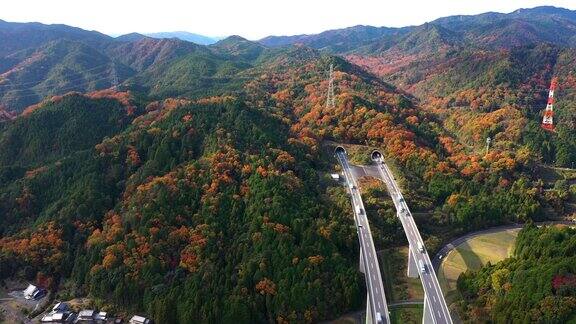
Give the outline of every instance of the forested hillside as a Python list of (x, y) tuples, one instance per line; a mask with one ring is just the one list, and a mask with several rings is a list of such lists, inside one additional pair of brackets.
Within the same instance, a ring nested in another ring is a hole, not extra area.
[[(461, 233), (506, 223), (572, 217), (575, 187), (568, 179), (549, 179), (540, 172), (543, 165), (573, 167), (576, 161), (575, 92), (576, 53), (571, 36), (576, 22), (573, 11), (544, 7), (507, 14), (449, 17), (419, 26), (400, 28), (353, 27), (315, 35), (265, 39), (258, 44), (235, 35), (207, 47), (175, 39), (153, 39), (138, 34), (114, 38), (65, 26), (23, 25), (0, 22), (0, 41), (11, 40), (0, 58), (0, 277), (41, 282), (63, 300), (87, 296), (100, 308), (115, 312), (141, 312), (161, 323), (282, 323), (319, 322), (361, 308), (365, 297), (365, 283), (358, 269), (357, 238), (345, 190), (326, 176), (335, 169), (330, 142), (380, 148), (399, 179), (429, 250)], [(507, 298), (521, 293), (514, 280), (538, 267), (569, 281), (575, 269), (555, 267), (560, 253), (570, 253), (569, 230), (546, 229), (546, 234), (567, 242), (532, 259), (526, 252), (545, 244), (531, 227), (522, 233), (515, 258), (504, 262), (508, 272), (496, 278), (511, 281), (504, 290), (490, 286), (495, 265), (461, 278), (460, 285), (468, 300), (461, 306), (467, 318), (500, 322), (538, 317), (560, 322), (573, 316), (563, 310), (573, 302), (572, 290), (562, 288), (562, 295), (541, 285), (533, 289), (537, 297), (514, 304)], [(380, 189), (369, 188), (365, 193), (377, 249), (406, 244), (395, 213)], [(555, 134), (539, 127), (551, 77), (559, 77)], [(335, 107), (326, 106), (329, 66), (334, 67)], [(484, 145), (488, 136), (492, 141), (487, 152)], [(526, 33), (543, 24), (537, 33)], [(21, 45), (15, 37), (28, 38)]]
[[(2, 125), (0, 143), (12, 152), (3, 159), (1, 202), (3, 230), (1, 242), (2, 276), (32, 278), (40, 273), (72, 295), (88, 295), (118, 309), (144, 310), (160, 322), (223, 322), (312, 321), (326, 319), (359, 306), (364, 287), (356, 267), (356, 239), (343, 192), (319, 181), (326, 167), (321, 148), (323, 140), (357, 143), (368, 142), (381, 147), (404, 168), (415, 209), (429, 209), (437, 205), (434, 221), (455, 229), (536, 218), (540, 215), (540, 203), (534, 187), (521, 172), (533, 162), (530, 153), (494, 152), (487, 158), (464, 153), (431, 114), (418, 109), (412, 100), (358, 67), (305, 47), (292, 47), (262, 54), (245, 73), (254, 77), (236, 88), (237, 96), (222, 96), (199, 99), (168, 99), (157, 101), (111, 91), (84, 96), (75, 94), (53, 99)], [(393, 212), (379, 211), (388, 220), (376, 227), (382, 243), (399, 244)], [(331, 62), (336, 67), (337, 107), (328, 109), (323, 101), (327, 85), (325, 72)], [(98, 124), (99, 128), (87, 127), (85, 123)]]
[(536, 322), (551, 323), (566, 323), (576, 320), (576, 250), (576, 230), (565, 227), (558, 228), (552, 227), (538, 228), (531, 224), (521, 231), (517, 239), (514, 256), (494, 265), (488, 265), (475, 273), (467, 272), (458, 278), (458, 288), (465, 297), (463, 305), (466, 315), (465, 320), (472, 323), (485, 322), (508, 323)]

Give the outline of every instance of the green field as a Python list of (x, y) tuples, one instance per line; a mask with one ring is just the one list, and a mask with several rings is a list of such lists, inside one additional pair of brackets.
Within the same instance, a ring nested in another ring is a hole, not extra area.
[(459, 297), (456, 287), (456, 282), (459, 275), (469, 269), (473, 270), (477, 270), (488, 262), (495, 263), (500, 261), (508, 257), (512, 254), (515, 240), (520, 229), (513, 229), (511, 230), (504, 230), (499, 232), (480, 235), (469, 239), (450, 252), (444, 259), (438, 271), (439, 282), (446, 296), (449, 303), (452, 302)]
[(421, 323), (423, 314), (423, 305), (408, 305), (404, 306), (395, 307), (390, 309), (390, 315), (391, 323), (396, 323), (400, 324), (409, 323)]

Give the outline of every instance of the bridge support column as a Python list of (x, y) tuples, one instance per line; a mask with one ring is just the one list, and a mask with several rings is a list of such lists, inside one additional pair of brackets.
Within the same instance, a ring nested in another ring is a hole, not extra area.
[(371, 311), (369, 295), (367, 292), (366, 309), (366, 316), (365, 323), (368, 324), (373, 324), (372, 319), (373, 317)]
[(418, 267), (416, 263), (416, 259), (414, 258), (413, 251), (410, 247), (409, 249), (408, 258), (407, 275), (408, 277), (413, 278), (417, 278), (419, 275), (419, 271)]
[(361, 249), (360, 248), (360, 253), (359, 268), (360, 272), (365, 274), (364, 257)]
[(433, 318), (431, 311), (432, 312), (431, 306), (430, 308), (428, 297), (425, 294), (424, 299), (423, 318), (422, 323), (425, 324), (435, 324)]

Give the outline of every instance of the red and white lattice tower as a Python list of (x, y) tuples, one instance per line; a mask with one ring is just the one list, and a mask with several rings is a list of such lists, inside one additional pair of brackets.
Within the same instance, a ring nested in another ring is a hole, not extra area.
[(553, 117), (554, 113), (553, 109), (555, 100), (554, 99), (554, 93), (557, 86), (558, 80), (556, 77), (552, 79), (549, 91), (549, 94), (546, 109), (545, 107), (542, 123), (542, 128), (546, 129), (547, 130), (553, 131), (554, 129)]

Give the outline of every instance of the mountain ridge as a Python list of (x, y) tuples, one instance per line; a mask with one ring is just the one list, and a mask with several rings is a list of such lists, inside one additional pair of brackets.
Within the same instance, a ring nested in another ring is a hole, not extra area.
[(209, 45), (213, 44), (222, 39), (221, 37), (211, 37), (194, 33), (183, 31), (176, 31), (172, 32), (163, 32), (147, 33), (143, 35), (154, 38), (177, 38), (181, 40), (192, 42), (201, 45)]

